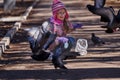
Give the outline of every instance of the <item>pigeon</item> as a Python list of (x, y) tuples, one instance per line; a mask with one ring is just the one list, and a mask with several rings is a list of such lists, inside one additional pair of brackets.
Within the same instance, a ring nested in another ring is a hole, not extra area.
[(94, 5), (87, 5), (88, 10), (94, 14), (101, 16), (101, 21), (104, 22), (108, 22), (107, 26), (111, 27), (113, 25), (115, 17), (115, 15), (113, 11), (113, 8), (109, 7), (104, 7), (105, 3), (105, 0), (94, 0), (95, 4), (94, 2)]
[(68, 68), (64, 66), (64, 62), (63, 61), (65, 57), (64, 53), (65, 54), (63, 51), (64, 49), (63, 48), (63, 44), (59, 44), (58, 47), (57, 45), (53, 51), (52, 63), (53, 63), (55, 69), (59, 68), (62, 69), (66, 69)]
[(64, 63), (62, 59), (60, 58), (62, 57), (57, 57), (53, 56), (52, 62), (54, 66), (55, 69), (59, 68), (62, 69), (66, 69), (68, 68), (64, 66)]
[(101, 16), (101, 17), (100, 21), (105, 22), (107, 22), (107, 25), (101, 27), (103, 28), (107, 28), (108, 29), (104, 32), (108, 33), (112, 33), (118, 30), (115, 29), (120, 28), (120, 10), (119, 10), (117, 15), (116, 16), (115, 11), (112, 6), (108, 7), (104, 7), (106, 0), (94, 0), (94, 5), (90, 5), (88, 4), (87, 6), (88, 10), (94, 14)]
[(105, 44), (105, 42), (99, 37), (94, 35), (96, 34), (92, 33), (91, 39), (94, 44), (94, 45), (98, 45)]

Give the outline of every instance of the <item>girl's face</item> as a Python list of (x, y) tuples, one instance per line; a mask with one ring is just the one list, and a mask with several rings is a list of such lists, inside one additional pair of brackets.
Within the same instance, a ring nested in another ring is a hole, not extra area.
[(63, 21), (66, 15), (66, 13), (65, 9), (60, 9), (57, 13), (57, 19), (58, 19)]

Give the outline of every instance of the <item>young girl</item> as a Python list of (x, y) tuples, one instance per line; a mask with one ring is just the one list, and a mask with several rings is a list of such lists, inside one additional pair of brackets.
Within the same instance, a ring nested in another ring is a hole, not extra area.
[[(33, 53), (35, 54), (39, 54), (39, 57), (38, 55), (36, 56), (37, 55), (32, 55), (32, 58), (38, 60), (45, 60), (51, 56), (52, 54), (52, 61), (54, 65), (55, 68), (60, 67), (58, 68), (66, 69), (66, 68), (63, 63), (63, 61), (67, 56), (69, 53), (69, 52), (75, 43), (75, 39), (71, 37), (67, 36), (67, 34), (74, 30), (77, 27), (81, 27), (81, 25), (75, 25), (75, 27), (70, 23), (69, 19), (69, 15), (64, 5), (61, 1), (57, 0), (53, 0), (52, 8), (52, 12), (53, 16), (48, 19), (48, 20), (44, 22), (40, 28), (41, 29), (36, 29), (36, 31), (39, 30), (38, 35), (37, 33), (37, 38), (31, 40), (29, 37), (29, 40), (31, 47)], [(47, 54), (46, 50), (50, 50), (50, 53)], [(33, 47), (33, 42), (35, 46), (36, 44), (36, 46)], [(29, 34), (30, 36), (32, 35), (30, 34)]]

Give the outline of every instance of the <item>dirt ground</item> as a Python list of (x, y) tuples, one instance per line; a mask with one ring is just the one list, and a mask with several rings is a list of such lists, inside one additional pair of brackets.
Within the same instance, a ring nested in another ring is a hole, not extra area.
[[(78, 58), (65, 60), (68, 63), (64, 65), (69, 69), (65, 71), (64, 72), (60, 70), (55, 70), (51, 62), (52, 61), (36, 61), (32, 59), (31, 59), (30, 55), (32, 54), (27, 40), (27, 32), (23, 29), (27, 28), (40, 26), (43, 22), (44, 21), (51, 16), (51, 7), (50, 9), (51, 1), (49, 0), (41, 0), (33, 9), (27, 21), (24, 21), (21, 28), (15, 35), (12, 40), (10, 45), (10, 49), (7, 49), (3, 55), (4, 59), (0, 61), (0, 80), (120, 80), (120, 31), (110, 34), (105, 33), (106, 28), (101, 28), (100, 26), (104, 25), (107, 23), (100, 22), (100, 17), (89, 12), (86, 7), (87, 4), (93, 4), (93, 2), (89, 0), (62, 0), (65, 4), (67, 8), (70, 15), (70, 20), (73, 22), (83, 24), (83, 28), (77, 29), (70, 34), (68, 34), (76, 38), (82, 38), (87, 39), (88, 43), (88, 54), (83, 56), (78, 56), (76, 57)], [(91, 40), (91, 33), (95, 33), (98, 36), (105, 40), (106, 44), (105, 44), (101, 46), (94, 46)], [(115, 2), (113, 5), (116, 11), (118, 10), (120, 6), (116, 6)], [(112, 4), (110, 4), (105, 5), (108, 6)]]

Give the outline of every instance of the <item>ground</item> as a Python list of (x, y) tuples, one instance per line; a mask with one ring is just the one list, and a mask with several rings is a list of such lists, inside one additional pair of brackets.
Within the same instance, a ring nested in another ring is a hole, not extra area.
[[(65, 60), (68, 63), (64, 65), (68, 67), (68, 70), (64, 72), (66, 73), (61, 73), (60, 70), (54, 70), (54, 68), (51, 62), (52, 61), (36, 61), (32, 59), (31, 59), (30, 55), (32, 54), (27, 40), (27, 32), (23, 30), (26, 28), (40, 26), (42, 23), (44, 21), (51, 16), (51, 10), (50, 6), (51, 4), (50, 0), (41, 0), (33, 9), (29, 16), (27, 20), (23, 22), (21, 28), (15, 35), (12, 40), (10, 45), (10, 49), (7, 49), (3, 55), (4, 59), (0, 61), (0, 79), (3, 80), (19, 80), (23, 79), (24, 80), (120, 80), (120, 32), (118, 31), (114, 33), (110, 34), (105, 33), (105, 28), (103, 28), (99, 27), (106, 24), (99, 21), (100, 17), (89, 12), (85, 6), (87, 5), (85, 4), (91, 4), (94, 2), (87, 0), (75, 0), (77, 1), (69, 0), (61, 0), (65, 3), (70, 15), (70, 20), (73, 22), (83, 24), (83, 28), (77, 29), (70, 34), (68, 34), (76, 38), (82, 38), (87, 39), (88, 43), (88, 54), (84, 56), (78, 56), (76, 57), (78, 58)], [(105, 40), (106, 44), (101, 46), (94, 46), (91, 40), (91, 33), (95, 33), (98, 36)], [(116, 4), (112, 4), (117, 11), (119, 9), (117, 3)], [(7, 25), (3, 23), (0, 25), (6, 26), (8, 26)], [(106, 6), (110, 6), (111, 4), (107, 4)]]
[[(12, 13), (6, 14), (5, 13), (3, 7), (3, 1), (0, 2), (0, 18), (8, 17), (12, 17), (24, 15), (22, 14), (25, 13), (26, 9), (33, 3), (33, 0), (24, 0), (23, 4), (21, 0), (16, 0), (16, 7), (10, 12)], [(0, 41), (2, 37), (3, 39), (3, 37), (10, 28), (12, 28), (12, 26), (13, 26), (15, 22), (1, 22), (0, 20)]]

